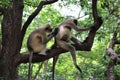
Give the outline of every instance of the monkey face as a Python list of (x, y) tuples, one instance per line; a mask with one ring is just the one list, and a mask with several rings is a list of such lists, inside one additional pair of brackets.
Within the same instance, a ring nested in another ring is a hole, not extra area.
[(51, 26), (47, 26), (45, 29), (45, 31), (49, 33), (53, 31), (52, 30)]

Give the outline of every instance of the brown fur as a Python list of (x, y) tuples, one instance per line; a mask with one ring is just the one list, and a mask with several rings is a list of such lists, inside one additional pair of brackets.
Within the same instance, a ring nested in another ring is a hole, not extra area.
[(32, 62), (33, 53), (38, 53), (42, 55), (46, 55), (46, 49), (47, 51), (46, 46), (47, 42), (54, 36), (53, 33), (49, 34), (49, 36), (46, 34), (52, 32), (52, 29), (50, 25), (48, 24), (47, 24), (41, 28), (39, 28), (32, 32), (29, 37), (27, 42), (27, 46), (30, 53), (29, 60), (29, 65), (28, 76), (28, 80), (31, 80), (32, 66), (31, 68)]
[(47, 24), (41, 28), (37, 29), (31, 33), (28, 39), (28, 43), (27, 43), (29, 51), (31, 51), (32, 49), (33, 53), (38, 53), (42, 51), (42, 50), (46, 48), (46, 43), (48, 39), (47, 36), (48, 38), (47, 33), (50, 33), (52, 30), (51, 26), (48, 24)]
[[(68, 43), (69, 40), (73, 41), (74, 43), (81, 44), (81, 42), (74, 37), (72, 37), (71, 33), (71, 29), (73, 29), (77, 31), (86, 31), (91, 29), (91, 27), (89, 28), (85, 28), (83, 29), (77, 26), (77, 20), (75, 19), (70, 19), (68, 20), (67, 20), (61, 23), (58, 27), (59, 31), (57, 35), (55, 37), (55, 44), (54, 42), (53, 49), (56, 45), (56, 44), (60, 47), (66, 50), (70, 51), (73, 61), (74, 64), (77, 69), (81, 72), (82, 72), (78, 65), (77, 64), (76, 60), (75, 47)], [(54, 80), (54, 70), (57, 59), (55, 58), (59, 56), (57, 56), (55, 57), (54, 58), (55, 61), (53, 61), (53, 67), (52, 72), (53, 70), (52, 79)]]

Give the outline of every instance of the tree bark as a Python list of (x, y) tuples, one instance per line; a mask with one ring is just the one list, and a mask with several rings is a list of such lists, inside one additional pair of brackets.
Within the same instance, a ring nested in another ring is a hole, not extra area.
[(107, 75), (107, 80), (115, 80), (114, 71), (114, 67), (116, 64), (118, 58), (120, 58), (119, 54), (115, 52), (114, 48), (115, 46), (115, 45), (119, 43), (119, 40), (117, 40), (117, 31), (114, 31), (113, 35), (113, 39), (112, 37), (110, 44), (109, 42), (109, 47), (105, 50), (107, 50), (107, 54), (110, 56), (110, 60), (108, 64), (106, 73)]
[[(55, 0), (43, 1), (41, 3), (35, 11), (29, 17), (23, 26), (22, 28), (22, 18), (24, 3), (23, 5), (23, 0), (13, 0), (12, 2), (12, 6), (10, 8), (6, 9), (3, 12), (3, 8), (0, 7), (0, 12), (1, 10), (3, 15), (2, 26), (2, 48), (0, 54), (0, 80), (17, 80), (19, 79), (17, 66), (22, 63), (28, 63), (29, 58), (29, 54), (20, 54), (20, 51), (24, 36), (27, 28), (34, 18), (37, 15), (44, 5), (51, 4), (58, 1), (59, 0)], [(97, 0), (91, 0), (94, 2), (92, 6), (93, 9), (94, 25), (93, 29), (91, 29), (88, 35), (88, 36), (81, 45), (73, 44), (74, 47), (75, 45), (76, 50), (81, 50), (90, 51), (93, 43), (96, 32), (100, 27), (102, 23), (102, 19), (98, 16), (97, 12), (97, 8), (96, 6)], [(56, 49), (51, 49), (47, 56), (45, 56), (33, 55), (33, 62), (39, 62), (44, 61), (50, 58), (58, 55), (64, 52), (68, 52), (60, 48), (54, 48)]]
[[(16, 61), (18, 57), (17, 56), (20, 52), (20, 51), (22, 44), (23, 38), (25, 34), (24, 33), (26, 30), (28, 26), (29, 25), (36, 15), (37, 15), (44, 5), (50, 4), (55, 2), (59, 0), (57, 0), (41, 1), (41, 4), (37, 7), (40, 9), (36, 11), (38, 12), (33, 16), (32, 15), (30, 19), (28, 17), (28, 22), (27, 26), (23, 26), (22, 28), (22, 17), (24, 5), (23, 0), (12, 0), (11, 5), (10, 7), (6, 8), (4, 8), (0, 6), (0, 15), (4, 14), (3, 15), (2, 26), (1, 25), (2, 29), (2, 49), (0, 45), (0, 80), (19, 80), (18, 71), (16, 64)], [(29, 21), (30, 21), (30, 23), (28, 23)], [(34, 11), (33, 13), (35, 13)]]
[[(96, 3), (97, 5), (97, 0), (92, 0), (92, 7), (94, 22), (93, 26), (94, 26), (90, 31), (88, 35), (88, 37), (86, 37), (86, 39), (80, 44), (82, 45), (74, 44), (73, 45), (76, 49), (78, 52), (79, 50), (86, 51), (90, 51), (93, 44), (95, 35), (98, 29), (99, 29), (103, 22), (101, 17), (99, 17), (97, 12), (97, 8)], [(67, 52), (67, 51), (60, 48), (53, 48), (55, 49), (51, 49), (49, 52), (48, 54), (47, 52), (47, 56), (45, 56), (33, 55), (32, 62), (39, 62), (44, 61), (55, 56), (59, 55), (59, 54)], [(16, 66), (22, 63), (28, 63), (29, 54), (19, 54), (17, 55)]]
[(20, 34), (21, 30), (22, 17), (23, 9), (23, 0), (13, 0), (13, 3), (11, 8), (6, 9), (6, 12), (5, 10), (3, 14), (2, 27), (2, 48), (0, 58), (0, 80), (16, 80), (18, 79), (17, 68), (15, 65), (15, 59), (16, 54), (20, 52), (20, 44), (21, 32)]

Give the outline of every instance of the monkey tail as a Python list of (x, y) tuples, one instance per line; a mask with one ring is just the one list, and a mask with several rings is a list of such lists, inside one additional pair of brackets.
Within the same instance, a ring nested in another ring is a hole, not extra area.
[(28, 80), (31, 80), (32, 70), (32, 63), (33, 51), (30, 51), (29, 59), (29, 63), (28, 76)]
[(75, 65), (77, 69), (78, 69), (81, 74), (82, 72), (81, 68), (77, 65)]

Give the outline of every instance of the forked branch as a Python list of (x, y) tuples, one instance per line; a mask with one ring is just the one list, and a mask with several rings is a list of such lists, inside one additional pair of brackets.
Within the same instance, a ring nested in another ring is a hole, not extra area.
[[(85, 41), (80, 44), (82, 45), (74, 44), (73, 45), (76, 49), (77, 51), (81, 50), (84, 51), (82, 50), (86, 51), (90, 51), (93, 43), (94, 42), (94, 38), (97, 30), (99, 29), (103, 22), (101, 17), (98, 16), (97, 12), (97, 8), (96, 3), (97, 5), (97, 0), (92, 0), (92, 4), (93, 2), (92, 6), (93, 14), (94, 22), (93, 26), (94, 26), (90, 31), (87, 38), (84, 40)], [(49, 52), (48, 54), (47, 52), (47, 56), (33, 55), (33, 59), (32, 62), (39, 62), (44, 61), (48, 59), (63, 53), (67, 52), (67, 51), (60, 48), (53, 48), (55, 49), (51, 49)], [(25, 32), (28, 26), (33, 19), (39, 12), (42, 8), (44, 6), (42, 5), (49, 4), (47, 1), (47, 3), (45, 2), (41, 2), (38, 7), (33, 13), (31, 16), (30, 14), (30, 16), (24, 25), (22, 31), (22, 37), (24, 37)], [(20, 64), (21, 63), (26, 63), (30, 62), (28, 61), (29, 59), (29, 55), (31, 54), (18, 54), (17, 57), (19, 57), (15, 59), (18, 59), (14, 61), (16, 61), (16, 66)], [(52, 3), (58, 1), (56, 0), (51, 0), (54, 1), (50, 3)]]
[(24, 24), (21, 32), (21, 41), (23, 41), (24, 36), (28, 27), (32, 21), (39, 13), (45, 4), (46, 5), (51, 4), (58, 1), (59, 0), (51, 0), (47, 1), (48, 0), (45, 1), (41, 1), (35, 11), (29, 16), (27, 20)]

